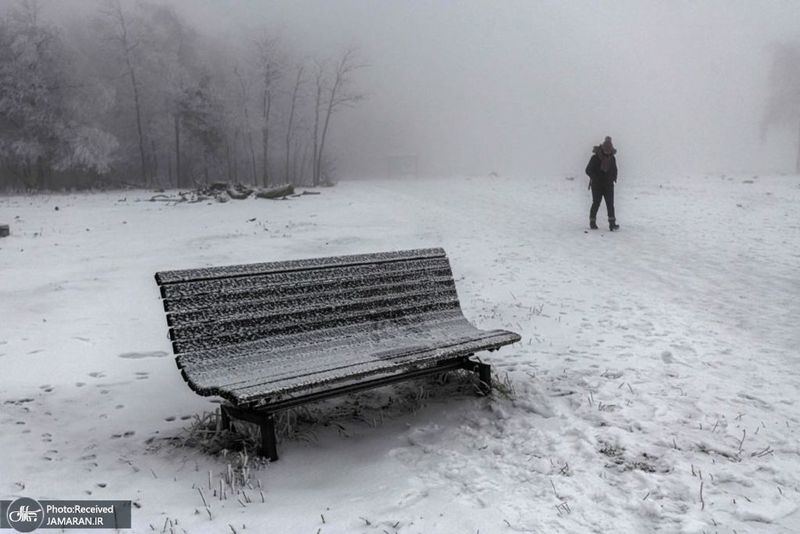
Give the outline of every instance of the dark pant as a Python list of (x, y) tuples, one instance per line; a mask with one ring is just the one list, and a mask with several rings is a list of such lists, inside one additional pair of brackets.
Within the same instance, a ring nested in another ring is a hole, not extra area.
[(605, 200), (609, 222), (613, 223), (615, 222), (614, 197), (614, 182), (609, 182), (607, 183), (593, 180), (591, 186), (593, 202), (590, 211), (590, 221), (594, 222), (595, 221), (600, 204), (603, 199)]

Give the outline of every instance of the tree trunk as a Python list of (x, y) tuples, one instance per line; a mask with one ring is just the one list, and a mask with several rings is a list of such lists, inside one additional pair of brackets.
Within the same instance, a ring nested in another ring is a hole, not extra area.
[(269, 122), (271, 106), (271, 96), (268, 90), (265, 90), (264, 95), (264, 124), (262, 133), (263, 147), (263, 174), (262, 178), (263, 186), (267, 188), (270, 184), (269, 173), (269, 159), (268, 155), (269, 147)]
[(234, 183), (238, 183), (239, 179), (238, 178), (238, 145), (239, 131), (238, 128), (235, 132), (233, 142), (233, 151), (232, 149), (233, 156), (232, 160), (233, 164), (233, 179)]
[(247, 104), (248, 98), (246, 87), (242, 76), (238, 69), (235, 69), (235, 73), (239, 79), (240, 85), (242, 105), (244, 115), (246, 131), (245, 132), (245, 138), (250, 155), (251, 162), (252, 182), (254, 185), (258, 183), (256, 160), (251, 125), (249, 119), (249, 109)]
[(298, 70), (295, 84), (293, 90), (288, 123), (286, 139), (286, 150), (285, 173), (285, 179), (287, 183), (293, 183), (293, 179), (290, 173), (291, 155), (291, 144), (293, 129), (293, 121), (297, 97), (301, 83), (303, 70), (304, 70), (302, 66), (298, 68)]
[(315, 117), (313, 135), (312, 171), (312, 185), (316, 187), (319, 185), (319, 171), (317, 161), (319, 146), (318, 133), (319, 135), (319, 120), (322, 89), (322, 84), (321, 77), (319, 77), (317, 83), (317, 89), (315, 105)]
[(321, 166), (325, 142), (331, 117), (333, 113), (336, 103), (337, 93), (342, 82), (342, 76), (341, 72), (344, 67), (340, 65), (334, 82), (330, 89), (329, 98), (324, 124), (320, 140), (320, 144), (316, 163), (318, 175), (315, 186), (320, 184), (322, 166)]
[(139, 143), (139, 147), (141, 162), (141, 174), (144, 185), (148, 186), (148, 181), (146, 163), (146, 158), (144, 145), (145, 143), (143, 133), (141, 117), (141, 108), (139, 100), (139, 93), (135, 73), (135, 72), (128, 58), (127, 62), (130, 70), (130, 74), (133, 90), (136, 115), (137, 131)]
[(176, 177), (177, 187), (181, 188), (183, 184), (182, 181), (181, 162), (180, 143), (180, 130), (179, 119), (176, 113), (174, 117), (175, 147), (176, 161)]
[(292, 174), (295, 179), (293, 183), (300, 185), (304, 184), (303, 180), (304, 176), (303, 177), (301, 166), (303, 154), (307, 151), (307, 145), (301, 145), (298, 143), (296, 143), (294, 153), (292, 165)]
[(252, 184), (257, 185), (258, 183), (257, 168), (256, 159), (253, 141), (253, 136), (251, 131), (248, 131), (248, 141), (250, 154), (251, 158), (252, 176)]
[(318, 186), (321, 180), (322, 161), (325, 142), (330, 120), (333, 110), (333, 106), (329, 104), (327, 111), (325, 120), (320, 140), (320, 144), (316, 162), (317, 174), (314, 185)]
[(117, 0), (115, 7), (121, 33), (120, 38), (123, 49), (126, 64), (132, 87), (135, 111), (138, 141), (141, 163), (141, 174), (143, 185), (148, 186), (147, 168), (145, 149), (145, 143), (142, 126), (141, 111), (139, 88), (134, 67), (131, 58), (131, 52), (132, 48), (129, 44), (128, 38), (127, 25), (121, 5)]
[[(308, 145), (305, 145), (304, 148), (300, 166), (300, 175), (306, 178), (307, 174), (307, 169), (309, 158), (308, 149), (309, 149)], [(313, 173), (312, 175), (312, 184), (313, 182)], [(306, 183), (308, 182), (303, 182)]]
[(233, 181), (232, 163), (230, 146), (230, 142), (226, 133), (225, 147), (226, 149), (226, 159), (228, 174), (228, 181), (231, 182)]
[(161, 187), (161, 180), (159, 174), (158, 150), (156, 150), (155, 141), (151, 139), (151, 144), (152, 164), (151, 169), (153, 172), (153, 181), (157, 187)]

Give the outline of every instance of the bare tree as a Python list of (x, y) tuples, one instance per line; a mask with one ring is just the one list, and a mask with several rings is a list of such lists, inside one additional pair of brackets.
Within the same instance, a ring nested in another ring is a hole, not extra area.
[[(790, 125), (798, 129), (800, 134), (800, 44), (783, 44), (775, 48), (770, 76), (770, 93), (762, 126), (762, 138), (766, 133), (767, 129), (773, 125)], [(796, 162), (796, 171), (800, 173), (800, 137), (799, 135)]]
[(292, 92), (288, 121), (287, 126), (285, 154), (285, 179), (287, 183), (293, 183), (293, 178), (290, 167), (291, 163), (291, 146), (293, 135), (294, 123), (294, 119), (299, 92), (303, 82), (304, 65), (298, 65), (295, 81)]
[(269, 140), (271, 111), (275, 97), (275, 86), (281, 76), (281, 68), (277, 48), (277, 40), (273, 38), (265, 38), (257, 43), (259, 51), (259, 61), (263, 86), (262, 111), (262, 181), (264, 186), (269, 186), (271, 182), (270, 176), (269, 153)]
[(108, 0), (108, 4), (104, 12), (116, 25), (116, 32), (112, 37), (120, 46), (132, 89), (139, 149), (141, 161), (141, 175), (142, 181), (145, 186), (149, 185), (145, 149), (145, 142), (142, 125), (142, 113), (140, 101), (140, 91), (133, 59), (133, 51), (138, 46), (139, 42), (132, 42), (129, 33), (128, 22), (119, 0)]
[(244, 78), (238, 68), (234, 68), (234, 72), (238, 79), (240, 88), (240, 96), (243, 109), (248, 147), (251, 161), (252, 179), (254, 184), (258, 184), (256, 160), (252, 132), (250, 125), (248, 100), (249, 98), (246, 84)]
[(350, 86), (353, 74), (356, 70), (364, 66), (356, 62), (357, 50), (349, 47), (342, 55), (340, 59), (336, 64), (331, 83), (328, 89), (325, 117), (320, 138), (318, 150), (316, 154), (315, 170), (313, 178), (313, 185), (318, 186), (321, 180), (321, 172), (325, 143), (332, 115), (342, 107), (350, 107), (363, 100), (364, 96), (351, 90)]
[(180, 189), (182, 186), (181, 154), (180, 148), (181, 146), (180, 137), (180, 120), (177, 111), (174, 115), (174, 126), (176, 167), (176, 186)]
[(318, 185), (318, 177), (320, 174), (318, 168), (319, 136), (319, 125), (322, 102), (322, 97), (324, 90), (324, 63), (316, 61), (315, 86), (316, 90), (314, 104), (314, 119), (312, 147), (312, 185)]

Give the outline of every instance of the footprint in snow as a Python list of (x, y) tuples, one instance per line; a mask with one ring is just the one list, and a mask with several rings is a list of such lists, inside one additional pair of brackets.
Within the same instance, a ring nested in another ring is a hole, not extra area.
[(21, 405), (27, 403), (32, 402), (35, 400), (32, 398), (24, 398), (20, 399), (14, 400), (15, 399), (7, 400), (3, 403), (6, 404)]
[(675, 359), (670, 351), (663, 351), (661, 354), (661, 359), (665, 362), (663, 363), (670, 364), (675, 363)]
[(128, 352), (119, 354), (118, 357), (126, 359), (158, 358), (166, 357), (170, 354), (164, 351), (150, 351), (148, 352)]
[(772, 405), (765, 401), (757, 397), (744, 392), (740, 392), (737, 396), (748, 401), (753, 405), (761, 409), (772, 411), (773, 409)]

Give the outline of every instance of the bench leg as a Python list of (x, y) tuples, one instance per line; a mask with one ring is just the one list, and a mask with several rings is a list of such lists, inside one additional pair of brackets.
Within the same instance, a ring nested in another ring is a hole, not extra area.
[(486, 395), (490, 394), (492, 389), (491, 369), (491, 365), (481, 362), (477, 362), (477, 368), (478, 376), (481, 383), (481, 391)]
[(275, 430), (274, 419), (273, 414), (267, 414), (260, 425), (261, 443), (260, 454), (267, 457), (273, 462), (278, 460)]
[(492, 388), (491, 369), (491, 365), (478, 361), (466, 360), (462, 365), (463, 368), (477, 374), (480, 382), (480, 390), (482, 394), (487, 395), (491, 393)]
[(224, 405), (220, 405), (220, 430), (230, 430), (231, 426), (231, 419)]

